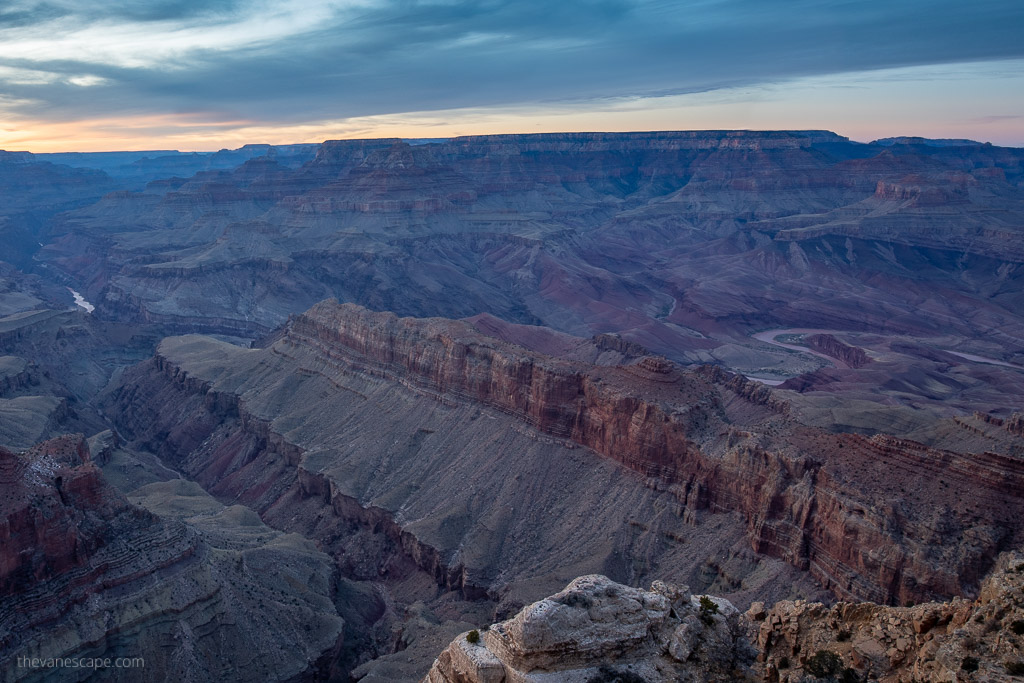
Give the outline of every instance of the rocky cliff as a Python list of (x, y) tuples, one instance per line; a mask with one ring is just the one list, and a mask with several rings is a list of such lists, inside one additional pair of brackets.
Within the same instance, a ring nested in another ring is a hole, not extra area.
[(690, 595), (689, 590), (655, 581), (649, 592), (617, 584), (601, 576), (580, 577), (559, 593), (526, 607), (512, 619), (460, 634), (436, 659), (422, 683), (521, 683), (557, 680), (569, 683), (743, 681), (773, 683), (874, 680), (883, 682), (1012, 681), (1024, 674), (1024, 608), (1019, 597), (1024, 586), (1024, 556), (1008, 553), (985, 581), (979, 598), (899, 607), (844, 602), (828, 607), (818, 603), (784, 601), (767, 608), (759, 601), (741, 616), (729, 602), (712, 596)]
[(1021, 597), (1024, 586), (1024, 556), (1018, 553), (1003, 555), (992, 575), (985, 580), (977, 600), (958, 598), (948, 602), (891, 607), (868, 603), (839, 603), (829, 607), (816, 603), (783, 601), (767, 609), (759, 603), (746, 613), (751, 640), (758, 650), (758, 667), (764, 681), (803, 681), (807, 675), (832, 676), (844, 680), (877, 680), (886, 683), (905, 681), (1012, 681), (1024, 674), (1024, 610)]
[(809, 348), (829, 356), (854, 369), (861, 368), (871, 360), (863, 349), (846, 344), (829, 334), (816, 334), (807, 336), (805, 340)]
[[(685, 371), (662, 359), (646, 357), (622, 366), (597, 366), (555, 359), (481, 335), (470, 325), (453, 321), (405, 319), (326, 301), (293, 320), (284, 335), (266, 349), (248, 351), (191, 337), (164, 342), (154, 362), (129, 377), (116, 400), (124, 430), (176, 462), (214, 492), (241, 497), (270, 518), (284, 512), (283, 501), (319, 499), (343, 516), (372, 514), (398, 523), (390, 537), (445, 584), (494, 592), (497, 573), (510, 578), (536, 561), (480, 532), (503, 497), (484, 502), (473, 490), (502, 490), (531, 463), (533, 447), (499, 439), (474, 415), (489, 414), (504, 434), (521, 434), (545, 446), (544, 461), (560, 475), (535, 488), (536, 510), (517, 514), (500, 523), (505, 534), (548, 537), (567, 515), (588, 515), (551, 498), (566, 469), (584, 461), (595, 474), (623, 467), (636, 473), (635, 483), (652, 491), (686, 523), (722, 513), (741, 521), (748, 548), (808, 572), (836, 595), (894, 602), (973, 593), (998, 552), (1019, 541), (1024, 467), (1019, 459), (992, 453), (974, 455), (935, 450), (907, 440), (832, 433), (801, 425), (769, 389), (718, 370)], [(586, 477), (556, 495), (589, 506), (591, 479)], [(634, 581), (671, 556), (656, 552), (643, 571), (618, 575)], [(476, 482), (470, 490), (441, 489), (439, 478)], [(620, 548), (626, 559), (638, 552), (637, 537)], [(563, 546), (549, 558), (557, 564), (573, 554)], [(662, 533), (693, 534), (673, 523)], [(608, 520), (604, 535), (626, 522)], [(415, 405), (421, 416), (411, 420), (406, 408)]]
[(556, 680), (568, 683), (594, 683), (619, 681), (657, 683), (683, 682), (754, 681), (754, 651), (748, 642), (736, 608), (725, 599), (690, 594), (688, 590), (656, 581), (648, 591), (617, 584), (600, 575), (579, 577), (560, 592), (528, 606), (510, 620), (461, 634), (437, 658), (422, 683), (493, 683)]
[[(179, 514), (160, 515), (131, 503), (109, 485), (90, 457), (87, 444), (79, 435), (45, 441), (21, 455), (0, 448), (0, 670), (3, 681), (86, 680), (93, 668), (24, 664), (24, 660), (140, 658), (135, 666), (104, 669), (104, 680), (285, 680), (316, 668), (317, 660), (335, 647), (343, 625), (332, 602), (332, 568), (329, 560), (305, 542), (288, 539), (209, 500), (205, 515), (196, 507), (197, 493), (163, 486), (162, 504)], [(273, 566), (277, 580), (266, 573)], [(179, 513), (191, 510), (187, 521)], [(286, 575), (295, 581), (289, 589)]]

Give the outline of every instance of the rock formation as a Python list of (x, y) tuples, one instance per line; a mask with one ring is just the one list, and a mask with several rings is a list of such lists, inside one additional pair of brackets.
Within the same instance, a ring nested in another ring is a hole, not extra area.
[[(329, 560), (307, 542), (285, 537), (208, 499), (206, 514), (194, 507), (187, 522), (173, 515), (164, 517), (130, 503), (107, 483), (82, 437), (67, 436), (42, 443), (21, 455), (0, 448), (0, 667), (4, 680), (81, 680), (92, 669), (87, 665), (72, 674), (63, 666), (34, 666), (21, 660), (140, 658), (144, 663), (133, 667), (104, 669), (105, 679), (118, 681), (157, 680), (206, 681), (285, 680), (316, 668), (317, 660), (335, 647), (344, 625), (331, 600), (333, 572)], [(198, 493), (180, 489), (181, 484), (166, 484), (160, 498), (171, 511), (193, 507)]]
[(845, 344), (830, 334), (816, 334), (807, 336), (805, 340), (809, 348), (822, 353), (836, 359), (850, 368), (859, 369), (871, 361), (863, 349)]
[[(998, 333), (1003, 354), (1022, 351), (1019, 317), (1021, 150), (988, 146), (865, 145), (822, 131), (704, 132), (474, 136), (418, 145), (390, 139), (325, 142), (312, 161), (296, 169), (262, 156), (239, 166), (150, 185), (145, 191), (111, 194), (97, 203), (57, 218), (40, 260), (75, 281), (106, 317), (167, 322), (182, 330), (263, 333), (329, 295), (405, 315), (461, 317), (487, 312), (512, 322), (537, 323), (580, 336), (613, 331), (679, 361), (737, 360), (732, 345), (756, 329), (800, 325), (846, 330), (876, 329), (938, 337), (948, 332), (979, 343)], [(785, 359), (762, 354), (746, 362), (778, 363)]]
[(803, 681), (807, 675), (830, 676), (844, 680), (876, 680), (886, 683), (905, 681), (1013, 681), (1024, 673), (1024, 557), (1020, 553), (1004, 555), (994, 573), (985, 580), (977, 600), (958, 598), (946, 603), (928, 603), (904, 607), (888, 607), (867, 603), (838, 603), (830, 607), (817, 603), (784, 601), (767, 608), (758, 603), (747, 612), (752, 640), (757, 647), (759, 668), (765, 681)]
[(619, 585), (602, 576), (579, 577), (561, 592), (528, 606), (510, 620), (462, 633), (438, 656), (422, 683), (523, 683), (556, 680), (569, 683), (703, 681), (762, 681), (769, 683), (876, 680), (882, 683), (968, 681), (1013, 681), (1024, 674), (1024, 555), (1007, 553), (984, 583), (979, 597), (901, 607), (841, 602), (830, 607), (817, 603), (783, 601), (769, 607), (758, 601), (742, 615), (726, 599), (690, 594), (688, 590), (655, 581), (650, 591)]
[(688, 589), (655, 582), (649, 591), (617, 584), (598, 574), (577, 578), (560, 592), (526, 607), (510, 620), (461, 634), (437, 658), (422, 683), (494, 683), (557, 680), (567, 683), (586, 683), (602, 681), (645, 681), (649, 683), (755, 681), (752, 668), (754, 652), (746, 638), (736, 608), (725, 599), (690, 594)]
[[(703, 131), (476, 136), (432, 141), (356, 140), (278, 147), (255, 145), (210, 154), (142, 153), (51, 155), (0, 152), (0, 446), (0, 529), (0, 656), (141, 652), (159, 677), (248, 680), (351, 676), (367, 683), (420, 679), (443, 645), (472, 626), (503, 620), (582, 575), (600, 574), (634, 587), (660, 580), (723, 596), (738, 606), (791, 600), (765, 612), (764, 662), (752, 675), (787, 678), (849, 666), (896, 677), (968, 675), (959, 649), (928, 669), (929, 645), (897, 628), (905, 604), (961, 596), (965, 602), (934, 608), (958, 624), (999, 554), (1024, 543), (1024, 410), (1020, 388), (1024, 370), (1024, 150), (902, 137), (862, 145), (825, 131)], [(684, 605), (658, 612), (671, 590), (622, 589), (644, 614), (597, 596), (597, 579), (571, 589), (632, 620), (630, 665), (646, 677), (747, 676), (748, 656), (707, 629), (672, 636), (692, 615)], [(436, 675), (451, 677), (486, 649), (513, 680), (564, 665), (584, 679), (634, 675), (602, 660), (615, 633), (600, 613), (556, 602), (552, 614), (603, 635), (592, 643), (558, 641), (541, 610), (489, 630), (479, 646), (453, 645)], [(960, 627), (1000, 658), (1014, 657), (1013, 638), (990, 643), (972, 614)], [(819, 621), (851, 619), (850, 640), (828, 641)], [(726, 667), (694, 670), (691, 646)], [(877, 606), (815, 607), (835, 599), (876, 601)], [(976, 674), (996, 678), (999, 666), (981, 662)]]
[[(330, 504), (336, 513), (402, 521), (389, 533), (445, 586), (492, 591), (499, 566), (508, 578), (539, 564), (482, 532), (504, 496), (483, 500), (470, 490), (442, 488), (444, 480), (474, 481), (481, 490), (500, 491), (532, 462), (516, 452), (538, 452), (515, 439), (498, 441), (478, 415), (492, 415), (504, 433), (521, 434), (544, 446), (546, 466), (558, 472), (584, 458), (593, 473), (601, 461), (631, 470), (685, 521), (710, 512), (739, 515), (750, 549), (805, 570), (838, 596), (898, 602), (973, 593), (998, 552), (1019, 542), (1024, 468), (1016, 458), (989, 453), (971, 455), (937, 450), (907, 440), (831, 433), (800, 424), (768, 388), (718, 370), (685, 371), (664, 360), (648, 356), (621, 366), (597, 366), (555, 359), (483, 336), (465, 322), (407, 319), (328, 301), (293, 319), (284, 334), (266, 349), (244, 350), (192, 336), (163, 342), (155, 359), (128, 376), (114, 403), (124, 432), (176, 464), (215, 493), (238, 497), (273, 519), (289, 505)], [(560, 492), (577, 502), (569, 509), (539, 490), (546, 522), (529, 510), (501, 514), (507, 535), (532, 534), (523, 523), (556, 529), (590, 497), (591, 479), (574, 474), (579, 490)], [(658, 553), (649, 557), (656, 564), (669, 556)], [(560, 547), (561, 563), (573, 554)], [(622, 550), (635, 554), (633, 541)], [(637, 580), (628, 572), (615, 578)]]

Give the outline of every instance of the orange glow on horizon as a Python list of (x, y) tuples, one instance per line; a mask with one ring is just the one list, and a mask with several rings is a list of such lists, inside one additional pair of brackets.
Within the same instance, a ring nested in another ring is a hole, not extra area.
[(936, 67), (919, 67), (801, 79), (790, 82), (658, 97), (623, 98), (571, 103), (421, 111), (297, 123), (221, 119), (209, 113), (134, 115), (65, 122), (35, 121), (0, 110), (0, 149), (35, 152), (112, 151), (176, 149), (184, 151), (213, 151), (255, 143), (279, 144), (318, 143), (328, 139), (405, 138), (443, 138), (463, 135), (581, 131), (719, 130), (724, 129), (769, 130), (827, 129), (858, 141), (904, 135), (937, 138), (966, 138), (1008, 146), (1024, 146), (1024, 84), (1024, 61), (1019, 61), (994, 81), (975, 76), (979, 67), (972, 65), (941, 71), (946, 80), (935, 78)]
[(861, 141), (900, 135), (940, 138), (969, 138), (1006, 145), (1024, 145), (1024, 138), (1014, 120), (984, 126), (984, 135), (979, 136), (977, 126), (972, 130), (922, 121), (913, 126), (888, 124), (837, 128), (826, 123), (797, 120), (787, 122), (765, 117), (761, 125), (745, 117), (717, 118), (712, 121), (652, 114), (627, 117), (585, 113), (520, 116), (481, 112), (476, 116), (462, 116), (447, 121), (440, 115), (389, 116), (307, 124), (262, 125), (239, 121), (208, 123), (153, 116), (62, 123), (24, 122), (0, 124), (0, 149), (40, 153), (163, 150), (207, 152), (240, 147), (246, 144), (278, 144), (317, 143), (332, 139), (412, 138), (444, 138), (465, 135), (594, 131), (619, 132), (654, 130), (720, 130), (724, 129), (777, 130), (825, 129)]

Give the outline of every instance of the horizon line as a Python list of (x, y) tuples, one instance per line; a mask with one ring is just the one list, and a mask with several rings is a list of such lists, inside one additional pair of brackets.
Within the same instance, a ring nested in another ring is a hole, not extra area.
[(36, 156), (77, 154), (156, 153), (189, 154), (213, 154), (225, 151), (234, 151), (254, 146), (281, 147), (297, 145), (322, 145), (330, 142), (392, 140), (405, 142), (412, 141), (426, 141), (422, 144), (463, 139), (498, 137), (559, 135), (632, 135), (686, 133), (828, 133), (854, 144), (870, 145), (883, 140), (916, 139), (940, 142), (968, 142), (975, 145), (1014, 148), (1024, 148), (1024, 144), (1006, 145), (968, 138), (938, 138), (919, 135), (893, 135), (867, 140), (857, 140), (827, 128), (779, 128), (773, 129), (737, 128), (733, 129), (703, 128), (686, 129), (658, 129), (619, 131), (611, 130), (555, 130), (540, 132), (525, 132), (482, 133), (465, 135), (416, 137), (410, 136), (348, 137), (329, 138), (318, 141), (273, 143), (269, 142), (248, 142), (237, 147), (201, 148), (192, 149), (146, 148), (131, 149), (127, 148), (84, 151), (77, 150), (34, 152), (29, 149), (0, 149), (0, 152), (11, 154), (26, 153)]

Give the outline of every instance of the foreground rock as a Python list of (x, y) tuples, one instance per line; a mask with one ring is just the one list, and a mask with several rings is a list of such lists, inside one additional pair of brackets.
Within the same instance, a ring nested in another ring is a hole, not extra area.
[(564, 591), (528, 606), (510, 620), (461, 634), (439, 655), (422, 683), (523, 683), (549, 681), (572, 683), (656, 683), (672, 681), (763, 681), (767, 683), (854, 682), (871, 680), (883, 683), (981, 681), (1012, 681), (1024, 676), (1024, 553), (1003, 554), (996, 570), (986, 579), (978, 600), (959, 599), (900, 608), (867, 603), (838, 603), (830, 608), (818, 603), (783, 601), (767, 609), (757, 602), (742, 616), (725, 599), (692, 595), (686, 590), (655, 582), (649, 591), (619, 585), (602, 576), (587, 576), (574, 580)]
[(745, 615), (751, 622), (751, 638), (759, 649), (758, 661), (765, 681), (793, 682), (806, 680), (806, 676), (832, 676), (844, 681), (877, 680), (887, 683), (909, 681), (1012, 681), (1024, 676), (1024, 554), (1016, 553), (1003, 556), (996, 571), (984, 582), (978, 600), (955, 599), (951, 602), (923, 604), (905, 608), (887, 607), (869, 603), (838, 603), (830, 608), (818, 603), (783, 601), (766, 610), (757, 603)]
[(691, 595), (687, 589), (656, 582), (649, 591), (621, 585), (597, 574), (575, 579), (564, 591), (527, 606), (512, 619), (494, 625), (482, 632), (472, 631), (459, 635), (435, 661), (423, 683), (488, 683), (546, 681), (583, 683), (644, 681), (648, 682), (755, 681), (751, 667), (755, 655), (743, 633), (736, 608), (725, 599)]

